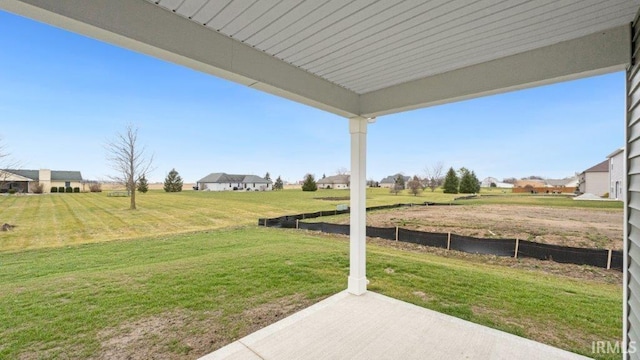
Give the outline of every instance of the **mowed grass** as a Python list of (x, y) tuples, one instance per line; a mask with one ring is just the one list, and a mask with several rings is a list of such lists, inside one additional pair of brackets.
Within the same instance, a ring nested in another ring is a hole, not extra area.
[[(174, 234), (256, 224), (258, 218), (335, 209), (338, 204), (348, 204), (349, 190), (323, 190), (315, 192), (303, 192), (299, 189), (267, 192), (205, 192), (187, 191), (176, 193), (167, 193), (163, 191), (152, 191), (137, 196), (137, 211), (129, 211), (129, 197), (109, 197), (104, 193), (50, 194), (27, 196), (0, 196), (0, 224), (7, 223), (17, 226), (14, 231), (0, 234), (0, 250), (17, 250), (98, 242), (120, 239), (131, 239), (144, 236)], [(423, 202), (433, 198), (439, 201), (450, 201), (456, 196), (437, 193), (429, 197), (415, 197), (407, 195), (392, 195), (385, 189), (370, 189), (368, 196), (368, 206), (404, 202)]]
[[(320, 190), (316, 192), (303, 192), (299, 189), (267, 192), (206, 192), (186, 191), (178, 193), (168, 193), (156, 191), (138, 195), (138, 211), (128, 211), (129, 197), (109, 197), (104, 193), (50, 194), (31, 196), (0, 196), (0, 223), (7, 223), (18, 226), (13, 231), (0, 234), (0, 251), (28, 249), (137, 238), (142, 236), (165, 235), (256, 224), (258, 218), (278, 216), (335, 209), (338, 204), (348, 204), (349, 190)], [(480, 204), (495, 203), (524, 205), (609, 208), (613, 210), (622, 209), (622, 202), (577, 201), (557, 196), (514, 195), (481, 197), (476, 199), (456, 201), (465, 204)], [(461, 195), (444, 194), (440, 191), (432, 192), (428, 190), (417, 196), (413, 196), (406, 191), (398, 195), (391, 194), (387, 188), (369, 188), (367, 192), (367, 206), (372, 206), (399, 203), (419, 203), (427, 201), (433, 202), (456, 203), (453, 199)], [(498, 190), (483, 189), (482, 193), (501, 194)]]
[[(108, 357), (109, 349), (137, 337), (139, 341), (117, 349), (139, 355), (152, 348), (156, 356), (194, 358), (230, 342), (255, 330), (256, 312), (268, 305), (295, 302), (305, 304), (313, 303), (345, 288), (348, 269), (348, 240), (293, 230), (268, 229), (248, 226), (188, 234), (142, 238), (132, 241), (117, 241), (53, 248), (0, 253), (0, 358), (65, 358)], [(474, 263), (370, 245), (368, 249), (368, 272), (371, 290), (422, 306), (590, 356), (592, 341), (617, 341), (621, 335), (621, 286), (572, 279), (535, 272)], [(136, 332), (136, 326), (170, 327), (162, 336)], [(182, 314), (178, 322), (175, 314)]]

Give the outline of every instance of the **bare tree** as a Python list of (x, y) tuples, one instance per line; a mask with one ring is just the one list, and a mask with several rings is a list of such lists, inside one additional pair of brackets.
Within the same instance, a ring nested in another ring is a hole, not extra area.
[(443, 173), (444, 167), (443, 163), (440, 161), (430, 167), (426, 166), (424, 170), (428, 181), (428, 186), (433, 193), (437, 187), (442, 185), (443, 181)]
[(111, 179), (125, 185), (130, 195), (130, 210), (136, 210), (136, 184), (141, 177), (151, 171), (153, 156), (148, 159), (145, 156), (145, 148), (139, 146), (138, 139), (138, 129), (129, 124), (126, 128), (125, 134), (119, 133), (116, 134), (115, 139), (107, 144), (106, 148), (108, 152), (108, 159), (112, 168), (119, 175), (111, 176)]
[(347, 175), (349, 174), (349, 170), (348, 169), (344, 167), (341, 167), (336, 170), (336, 175)]
[(407, 184), (409, 190), (412, 195), (416, 196), (423, 191), (423, 189), (422, 184), (420, 180), (417, 175), (414, 175), (414, 176)]
[[(19, 162), (11, 158), (11, 153), (7, 149), (2, 138), (0, 136), (0, 189), (3, 189), (10, 181), (10, 177), (14, 176), (14, 174), (3, 170), (15, 169), (20, 166)], [(25, 191), (29, 191), (26, 188)]]

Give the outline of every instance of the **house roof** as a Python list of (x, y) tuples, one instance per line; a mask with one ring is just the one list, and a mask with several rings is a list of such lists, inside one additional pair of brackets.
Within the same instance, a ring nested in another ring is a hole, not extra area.
[(544, 181), (546, 186), (567, 186), (571, 183), (577, 181), (577, 177), (569, 177), (571, 178), (559, 179), (545, 179)]
[[(83, 181), (82, 176), (80, 171), (67, 171), (51, 170), (51, 181)], [(4, 171), (18, 175), (27, 178), (31, 179), (34, 181), (39, 181), (39, 176), (40, 170), (12, 169), (6, 169)]]
[(260, 177), (255, 175), (240, 175), (236, 174), (216, 173), (212, 173), (197, 181), (199, 183), (265, 183), (269, 184), (273, 182)]
[(396, 175), (391, 175), (384, 178), (379, 182), (382, 184), (395, 184), (395, 181), (398, 176), (403, 176), (405, 183), (409, 181), (412, 178), (409, 176), (404, 176), (400, 174), (394, 174)]
[(618, 149), (613, 152), (607, 156), (607, 158), (611, 158), (624, 151), (624, 147), (622, 147)]
[(593, 172), (608, 172), (609, 170), (609, 160), (607, 159), (588, 169), (584, 171), (584, 173)]
[(350, 175), (346, 175), (342, 174), (344, 175), (337, 175), (329, 176), (323, 179), (318, 180), (317, 183), (320, 184), (349, 184), (350, 180)]

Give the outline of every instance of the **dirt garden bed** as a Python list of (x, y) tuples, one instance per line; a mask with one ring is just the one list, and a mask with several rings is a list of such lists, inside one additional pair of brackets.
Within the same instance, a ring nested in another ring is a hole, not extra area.
[[(577, 247), (621, 250), (623, 235), (623, 210), (546, 207), (492, 204), (484, 205), (436, 206), (403, 208), (388, 210), (367, 212), (367, 225), (378, 227), (391, 227), (398, 226), (408, 229), (430, 232), (447, 233), (484, 238), (516, 238), (543, 243)], [(345, 215), (340, 217), (318, 218), (318, 221), (347, 224), (349, 220)]]

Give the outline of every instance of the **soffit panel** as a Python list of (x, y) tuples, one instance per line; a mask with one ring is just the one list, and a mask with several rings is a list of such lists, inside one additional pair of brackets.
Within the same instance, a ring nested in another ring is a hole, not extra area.
[(631, 22), (640, 4), (640, 0), (576, 0), (570, 1), (540, 0), (536, 1), (514, 0), (505, 1), (485, 0), (469, 1), (465, 0), (395, 1), (356, 0), (162, 0), (150, 2), (266, 53), (274, 57), (359, 94), (364, 94), (395, 85), (577, 38)]

